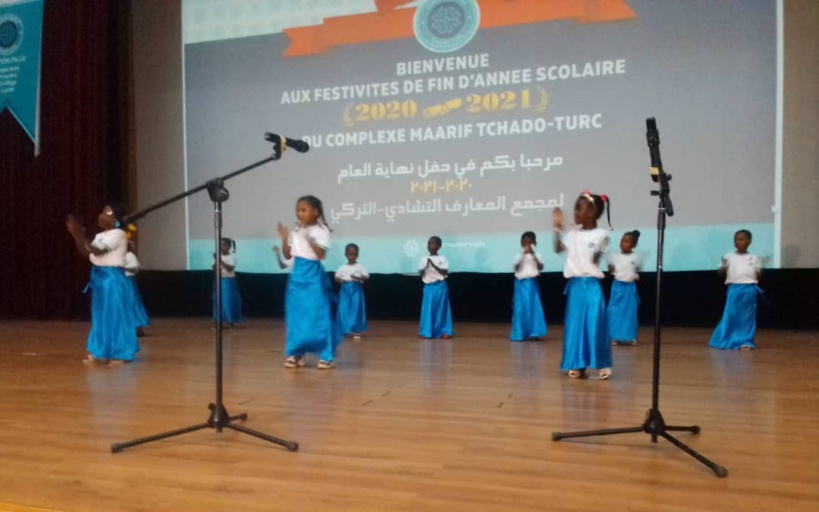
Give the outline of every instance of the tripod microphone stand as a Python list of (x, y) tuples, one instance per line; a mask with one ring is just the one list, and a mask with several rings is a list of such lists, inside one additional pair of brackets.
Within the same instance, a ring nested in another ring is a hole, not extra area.
[(659, 408), (659, 383), (661, 340), (661, 308), (664, 238), (667, 216), (673, 216), (674, 212), (670, 196), (670, 185), (671, 175), (664, 173), (659, 153), (659, 136), (654, 118), (648, 118), (647, 123), (647, 135), (652, 164), (652, 179), (659, 184), (659, 190), (651, 191), (651, 195), (659, 197), (657, 224), (658, 235), (657, 248), (657, 275), (656, 288), (652, 391), (652, 403), (645, 420), (640, 426), (573, 432), (554, 432), (551, 437), (555, 441), (571, 438), (600, 436), (643, 432), (650, 435), (652, 443), (657, 443), (658, 437), (662, 437), (675, 446), (690, 455), (713, 471), (719, 477), (727, 477), (728, 470), (712, 461), (680, 441), (669, 433), (675, 431), (690, 432), (697, 435), (700, 431), (700, 427), (696, 425), (688, 426), (667, 426)]
[[(233, 423), (234, 421), (247, 419), (247, 413), (230, 416), (223, 403), (222, 383), (223, 379), (223, 340), (221, 266), (219, 259), (214, 262), (216, 315), (215, 343), (216, 351), (216, 402), (208, 405), (210, 413), (206, 422), (129, 441), (111, 444), (111, 453), (117, 453), (126, 448), (208, 428), (214, 429), (220, 434), (225, 427), (284, 447), (290, 452), (298, 451), (298, 443), (277, 438)], [(214, 223), (215, 256), (220, 254), (220, 247), (222, 224), (222, 203), (228, 200), (230, 194), (224, 185), (225, 181), (240, 174), (280, 158), (285, 145), (279, 137), (275, 135), (275, 140), (269, 139), (274, 145), (274, 155), (266, 158), (219, 178), (214, 179), (202, 185), (177, 195), (126, 217), (125, 222), (136, 220), (147, 214), (198, 192), (206, 189), (213, 203)]]

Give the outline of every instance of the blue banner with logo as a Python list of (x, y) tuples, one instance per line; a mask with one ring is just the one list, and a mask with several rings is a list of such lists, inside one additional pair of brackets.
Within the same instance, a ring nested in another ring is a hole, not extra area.
[(42, 35), (43, 7), (44, 0), (13, 0), (4, 2), (0, 1), (0, 111), (7, 109), (12, 113), (35, 144), (35, 154), (39, 154), (39, 110), (40, 64)]

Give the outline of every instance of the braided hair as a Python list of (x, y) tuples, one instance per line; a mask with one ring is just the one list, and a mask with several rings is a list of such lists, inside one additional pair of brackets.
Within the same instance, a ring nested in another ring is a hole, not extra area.
[(585, 190), (580, 195), (580, 197), (584, 198), (592, 203), (596, 212), (596, 219), (599, 220), (604, 212), (605, 211), (607, 215), (607, 221), (610, 229), (613, 229), (611, 224), (610, 215), (610, 198), (605, 195), (597, 195)]
[(323, 204), (321, 200), (315, 196), (311, 195), (305, 195), (298, 198), (297, 203), (305, 202), (313, 208), (315, 208), (318, 212), (318, 218), (321, 224), (325, 227), (332, 232), (332, 230), (326, 220), (323, 209)]

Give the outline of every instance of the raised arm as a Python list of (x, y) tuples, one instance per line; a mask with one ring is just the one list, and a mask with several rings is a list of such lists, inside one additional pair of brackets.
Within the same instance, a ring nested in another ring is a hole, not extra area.
[(291, 248), (289, 242), (290, 233), (289, 229), (279, 222), (277, 228), (277, 232), (281, 240), (282, 245), (282, 249), (284, 256), (287, 260), (291, 259)]
[(90, 254), (90, 244), (85, 234), (85, 228), (79, 224), (77, 220), (73, 215), (69, 215), (66, 221), (66, 227), (74, 242), (77, 250), (82, 257), (87, 260)]
[(560, 236), (563, 230), (563, 211), (559, 208), (554, 208), (552, 214), (552, 218), (554, 242), (554, 248), (555, 252), (559, 254), (565, 251), (565, 247), (561, 241)]
[(84, 259), (88, 259), (91, 254), (98, 256), (104, 255), (111, 250), (105, 247), (100, 248), (92, 245), (91, 240), (87, 237), (85, 229), (73, 215), (69, 215), (66, 221), (67, 229), (71, 236), (79, 253)]

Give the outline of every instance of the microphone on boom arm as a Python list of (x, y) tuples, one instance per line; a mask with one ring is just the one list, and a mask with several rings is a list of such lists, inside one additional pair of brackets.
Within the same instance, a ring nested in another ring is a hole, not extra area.
[(264, 139), (274, 144), (274, 155), (278, 158), (289, 148), (301, 153), (305, 153), (309, 150), (309, 146), (307, 142), (300, 140), (292, 139), (269, 132), (264, 134)]
[(656, 121), (654, 117), (646, 119), (647, 133), (647, 141), (650, 153), (651, 166), (650, 173), (653, 182), (657, 182), (659, 178), (659, 174), (663, 171), (659, 147), (660, 143), (659, 134), (656, 124)]

